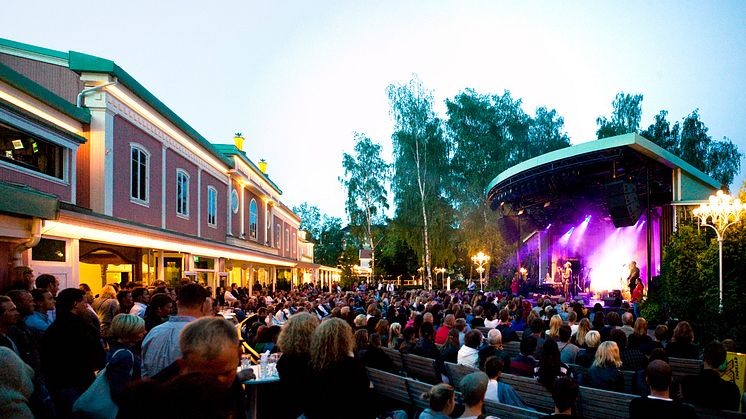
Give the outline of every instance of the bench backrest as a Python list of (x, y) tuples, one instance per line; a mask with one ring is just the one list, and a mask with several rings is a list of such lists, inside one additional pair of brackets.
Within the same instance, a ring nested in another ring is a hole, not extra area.
[(691, 375), (696, 375), (700, 373), (702, 369), (702, 361), (700, 360), (679, 358), (669, 358), (669, 364), (671, 367), (674, 378), (680, 378), (684, 376)]
[(551, 394), (543, 385), (533, 378), (523, 377), (510, 374), (501, 374), (500, 381), (510, 385), (518, 394), (526, 405), (544, 412), (552, 412), (554, 409), (554, 403)]
[(401, 352), (396, 349), (389, 348), (385, 347), (380, 347), (388, 357), (394, 364), (398, 371), (404, 371), (403, 363), (402, 358)]
[(512, 358), (520, 354), (520, 342), (518, 341), (512, 341), (503, 344), (503, 352)]
[(734, 411), (718, 410), (714, 410), (695, 407), (695, 410), (698, 418), (705, 419), (741, 419), (746, 418), (746, 413), (742, 413)]
[(460, 391), (460, 387), (461, 379), (465, 376), (471, 373), (479, 371), (479, 370), (475, 368), (457, 364), (449, 363), (445, 363), (446, 369), (446, 373), (449, 379), (450, 383), (456, 390)]
[(546, 414), (527, 409), (500, 403), (489, 400), (485, 400), (483, 408), (485, 414), (495, 416), (502, 418), (521, 418), (519, 419), (533, 418), (531, 419), (547, 416)]
[(411, 354), (403, 354), (402, 357), (404, 366), (404, 370), (408, 376), (431, 384), (436, 384), (442, 382), (441, 376), (437, 369), (435, 360), (433, 359)]
[(405, 378), (400, 376), (383, 371), (371, 368), (367, 368), (368, 376), (376, 392), (385, 397), (408, 404), (411, 402), (410, 397)]
[(406, 378), (406, 382), (411, 404), (418, 408), (423, 410), (429, 407), (429, 402), (425, 400), (422, 400), (421, 395), (427, 392), (431, 389), (432, 385), (427, 383)]
[(607, 418), (611, 417), (625, 419), (629, 417), (629, 405), (630, 401), (638, 396), (634, 395), (586, 387), (581, 386), (577, 406), (580, 414), (584, 419)]

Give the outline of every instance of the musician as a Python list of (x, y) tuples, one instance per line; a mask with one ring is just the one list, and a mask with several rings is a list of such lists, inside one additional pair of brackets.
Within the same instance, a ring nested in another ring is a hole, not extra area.
[(640, 271), (637, 266), (636, 261), (630, 261), (630, 271), (629, 275), (627, 279), (630, 290), (630, 296), (634, 293), (635, 288), (637, 284), (637, 279), (641, 278), (640, 277)]
[(572, 277), (572, 271), (571, 267), (572, 265), (570, 261), (567, 261), (564, 266), (566, 266), (561, 275), (563, 290), (563, 294), (568, 301), (570, 297), (569, 292), (569, 287)]

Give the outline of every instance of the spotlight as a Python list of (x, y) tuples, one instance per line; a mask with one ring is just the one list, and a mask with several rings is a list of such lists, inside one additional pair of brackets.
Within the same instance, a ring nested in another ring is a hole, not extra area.
[(519, 214), (519, 216), (523, 214), (524, 213), (524, 209), (520, 209), (517, 213), (518, 216)]
[(573, 232), (575, 229), (574, 225), (573, 227), (570, 228), (566, 234), (568, 236), (570, 236)]
[(548, 201), (544, 203), (543, 207), (546, 208), (550, 206), (551, 205), (551, 201)]
[(546, 227), (545, 230), (549, 230), (552, 225), (550, 222)]

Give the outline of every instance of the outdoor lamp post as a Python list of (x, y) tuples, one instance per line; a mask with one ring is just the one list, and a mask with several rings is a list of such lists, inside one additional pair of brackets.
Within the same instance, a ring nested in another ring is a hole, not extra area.
[(484, 292), (483, 291), (483, 274), (485, 270), (484, 265), (490, 260), (490, 256), (486, 255), (482, 252), (478, 253), (471, 258), (473, 262), (477, 266), (476, 270), (480, 275), (480, 291)]
[(447, 269), (443, 268), (436, 267), (435, 269), (434, 267), (434, 272), (436, 275), (436, 281), (437, 279), (437, 274), (441, 274), (441, 287), (443, 287), (444, 278), (444, 274), (446, 270)]
[(723, 305), (723, 291), (722, 254), (723, 242), (726, 230), (732, 225), (738, 223), (746, 213), (746, 203), (741, 203), (740, 199), (732, 197), (720, 190), (716, 194), (709, 197), (709, 203), (703, 204), (696, 208), (692, 211), (693, 215), (699, 219), (701, 225), (713, 228), (717, 234), (719, 249), (719, 312), (722, 313)]

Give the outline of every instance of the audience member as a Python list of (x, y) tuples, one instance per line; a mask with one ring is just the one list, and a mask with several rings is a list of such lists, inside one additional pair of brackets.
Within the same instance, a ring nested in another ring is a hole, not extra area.
[(159, 293), (153, 295), (144, 315), (145, 325), (146, 330), (149, 331), (155, 327), (167, 321), (172, 311), (173, 306), (173, 302), (170, 296), (164, 293)]
[(594, 362), (580, 381), (582, 385), (590, 387), (613, 391), (624, 392), (624, 376), (620, 369), (622, 362), (620, 358), (618, 345), (613, 341), (607, 341), (600, 344), (595, 356)]
[(109, 385), (112, 398), (116, 398), (131, 381), (141, 379), (141, 360), (139, 348), (146, 333), (144, 321), (137, 316), (128, 314), (118, 314), (112, 319), (110, 330), (112, 339), (107, 357), (106, 375)]
[(458, 352), (461, 346), (459, 342), (460, 338), (460, 332), (456, 329), (452, 329), (449, 333), (447, 342), (441, 349), (441, 354), (444, 362), (457, 363), (458, 357)]
[(297, 418), (303, 413), (303, 408), (307, 404), (305, 387), (307, 383), (312, 381), (312, 375), (309, 367), (311, 338), (319, 322), (315, 316), (309, 313), (301, 312), (291, 316), (284, 326), (278, 338), (278, 345), (283, 354), (277, 362), (277, 369), (280, 380), (280, 387), (283, 394), (292, 394), (297, 396), (284, 399), (284, 403), (278, 407), (283, 413), (282, 417)]
[(576, 364), (586, 368), (590, 367), (594, 361), (597, 349), (600, 342), (600, 333), (595, 330), (590, 330), (584, 337), (585, 348), (579, 350), (575, 362)]
[(442, 383), (434, 385), (428, 392), (421, 394), (421, 399), (429, 402), (429, 407), (427, 408), (420, 414), (419, 419), (448, 419), (453, 411), (455, 406), (455, 392), (452, 386), (447, 384)]
[(47, 313), (55, 310), (55, 300), (50, 292), (46, 290), (34, 289), (31, 293), (34, 304), (34, 312), (23, 319), (25, 323), (38, 343), (40, 344), (44, 333), (52, 323), (52, 321)]
[(548, 339), (544, 342), (543, 355), (534, 371), (534, 377), (542, 384), (551, 391), (551, 387), (557, 377), (561, 377), (568, 376), (569, 372), (568, 366), (562, 362), (557, 342), (552, 339)]
[(650, 395), (637, 398), (632, 400), (629, 407), (629, 414), (631, 419), (644, 418), (656, 419), (664, 417), (681, 418), (696, 418), (697, 416), (694, 410), (691, 406), (674, 401), (669, 394), (669, 389), (672, 382), (672, 371), (670, 366), (666, 362), (659, 360), (654, 360), (649, 363), (646, 369), (645, 381), (650, 388)]
[(627, 335), (620, 329), (616, 329), (611, 332), (611, 340), (615, 342), (619, 348), (622, 364), (621, 369), (625, 371), (637, 371), (644, 370), (647, 364), (647, 359), (643, 353), (637, 349), (631, 349), (627, 347)]
[(502, 336), (500, 330), (496, 328), (497, 329), (492, 329), (488, 332), (486, 345), (479, 349), (478, 356), (478, 365), (479, 369), (484, 371), (484, 366), (486, 359), (492, 356), (498, 357), (500, 359), (509, 366), (510, 360), (509, 356), (503, 353), (503, 349)]
[(469, 374), (462, 378), (460, 385), (462, 395), (465, 406), (464, 413), (459, 417), (465, 419), (497, 419), (492, 416), (486, 416), (482, 414), (483, 407), (489, 379), (485, 373), (480, 371)]
[(533, 357), (536, 347), (537, 342), (535, 337), (531, 335), (524, 335), (520, 345), (520, 353), (511, 359), (509, 370), (511, 374), (527, 377), (534, 377), (534, 372), (539, 362)]
[(715, 341), (706, 346), (703, 353), (703, 370), (697, 375), (687, 376), (682, 380), (681, 387), (682, 394), (685, 401), (699, 407), (721, 410), (739, 410), (741, 397), (740, 391), (735, 383), (723, 380), (720, 376), (720, 372), (723, 368), (726, 360), (726, 350), (720, 342)]
[(132, 298), (134, 303), (129, 313), (137, 316), (143, 318), (147, 309), (147, 305), (150, 300), (150, 295), (148, 289), (143, 287), (136, 287), (132, 292)]
[(120, 306), (116, 296), (116, 289), (111, 285), (107, 285), (102, 288), (99, 297), (95, 298), (92, 304), (92, 307), (97, 314), (100, 324), (101, 335), (108, 343), (111, 337), (110, 326), (113, 319), (120, 312)]
[(525, 408), (527, 407), (520, 397), (510, 385), (499, 381), (500, 375), (504, 369), (504, 364), (502, 360), (494, 356), (490, 356), (485, 362), (485, 366), (484, 370), (489, 379), (485, 399), (495, 401), (499, 403)]
[(560, 377), (554, 381), (551, 392), (555, 407), (554, 413), (545, 417), (548, 418), (576, 418), (577, 416), (573, 412), (574, 407), (579, 394), (579, 385), (573, 380), (566, 377)]
[(479, 351), (478, 349), (482, 341), (482, 333), (478, 330), (471, 330), (465, 337), (463, 346), (459, 349), (457, 359), (457, 364), (468, 366), (474, 368), (478, 368), (479, 355)]
[(205, 315), (210, 312), (212, 304), (206, 289), (197, 284), (187, 284), (178, 289), (177, 296), (177, 316), (171, 316), (167, 322), (153, 328), (146, 336), (142, 345), (142, 356), (143, 360), (142, 377), (152, 377), (181, 357), (179, 342), (179, 335), (186, 325)]
[(673, 334), (673, 340), (666, 347), (669, 356), (674, 358), (697, 359), (699, 358), (699, 350), (698, 346), (694, 344), (694, 333), (689, 323), (685, 321), (681, 321), (675, 326)]
[(448, 336), (449, 331), (455, 327), (455, 322), (456, 320), (454, 314), (449, 314), (445, 316), (444, 324), (438, 329), (435, 335), (434, 341), (436, 345), (441, 345), (445, 344)]
[(558, 347), (560, 351), (561, 361), (567, 364), (574, 364), (578, 353), (581, 350), (578, 347), (570, 342), (571, 338), (571, 329), (569, 325), (562, 325), (559, 329)]

